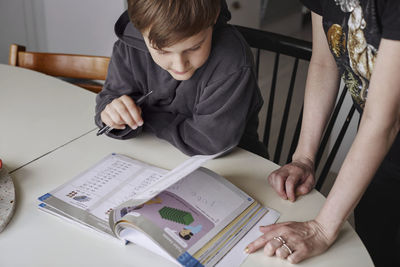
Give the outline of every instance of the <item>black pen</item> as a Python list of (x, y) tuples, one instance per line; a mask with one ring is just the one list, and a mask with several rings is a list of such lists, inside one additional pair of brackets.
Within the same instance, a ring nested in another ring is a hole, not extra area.
[[(97, 136), (101, 135), (105, 133), (109, 133), (109, 132), (114, 129), (113, 128), (107, 125), (104, 126), (97, 132)], [(151, 91), (149, 92), (138, 99), (135, 104), (138, 106), (140, 106), (145, 100), (149, 95), (153, 93), (153, 91)]]

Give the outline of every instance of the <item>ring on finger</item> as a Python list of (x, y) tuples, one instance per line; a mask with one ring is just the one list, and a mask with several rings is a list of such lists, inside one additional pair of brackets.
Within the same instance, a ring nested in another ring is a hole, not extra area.
[(293, 252), (286, 243), (283, 243), (281, 247), (285, 248), (289, 253), (290, 254), (294, 253)]
[(282, 245), (287, 243), (286, 242), (281, 236), (280, 236), (276, 236), (278, 237), (275, 237), (272, 239), (280, 241), (282, 244)]

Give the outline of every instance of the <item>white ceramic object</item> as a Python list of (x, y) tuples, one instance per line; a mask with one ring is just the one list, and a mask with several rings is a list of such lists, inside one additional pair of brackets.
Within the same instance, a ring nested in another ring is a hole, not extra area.
[(15, 190), (13, 181), (7, 170), (3, 165), (0, 171), (0, 232), (2, 232), (7, 225), (14, 213), (15, 207)]

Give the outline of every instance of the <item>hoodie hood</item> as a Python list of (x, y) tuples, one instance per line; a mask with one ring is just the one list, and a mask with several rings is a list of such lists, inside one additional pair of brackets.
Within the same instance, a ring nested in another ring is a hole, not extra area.
[[(125, 11), (119, 18), (116, 23), (114, 27), (115, 33), (119, 39), (126, 44), (135, 48), (143, 51), (148, 52), (148, 50), (143, 38), (141, 32), (134, 27), (129, 18), (128, 11)], [(231, 14), (227, 6), (226, 0), (221, 0), (221, 10), (216, 23), (214, 27), (216, 28), (226, 24), (231, 18)]]

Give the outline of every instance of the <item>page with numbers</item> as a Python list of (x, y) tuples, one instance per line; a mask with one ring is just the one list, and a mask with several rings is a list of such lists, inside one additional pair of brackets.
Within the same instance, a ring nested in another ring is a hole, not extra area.
[(93, 166), (79, 174), (71, 180), (39, 198), (40, 209), (101, 233), (118, 240), (134, 242), (185, 266), (195, 261), (205, 266), (213, 266), (223, 258), (251, 229), (266, 213), (274, 222), (280, 215), (270, 209), (263, 207), (251, 197), (221, 176), (210, 170), (199, 166), (220, 154), (193, 156), (172, 170), (168, 171), (122, 155), (112, 153)]
[[(130, 199), (134, 199), (136, 195), (150, 187), (160, 179), (167, 171), (130, 158), (119, 154), (110, 154), (94, 166), (80, 174), (70, 181), (54, 190), (38, 198), (42, 202), (39, 207), (45, 210), (62, 216), (66, 216), (83, 224), (90, 227), (99, 227), (100, 230), (112, 235), (108, 225), (109, 214), (113, 208)], [(52, 208), (50, 211), (49, 206)]]

